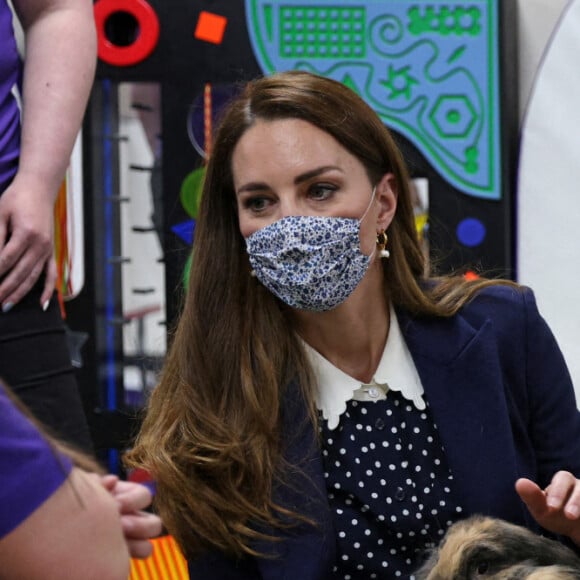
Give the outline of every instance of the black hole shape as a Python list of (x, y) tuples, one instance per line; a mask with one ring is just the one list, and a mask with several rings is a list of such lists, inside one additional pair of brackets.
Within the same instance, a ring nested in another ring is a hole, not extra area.
[(119, 11), (112, 14), (105, 20), (104, 31), (106, 37), (114, 46), (125, 47), (132, 45), (140, 35), (140, 27), (138, 21), (133, 14), (123, 11)]

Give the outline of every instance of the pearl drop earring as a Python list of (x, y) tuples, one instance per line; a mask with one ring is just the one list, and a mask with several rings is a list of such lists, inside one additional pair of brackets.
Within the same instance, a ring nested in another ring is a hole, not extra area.
[(381, 230), (381, 231), (377, 233), (377, 239), (376, 241), (379, 252), (380, 257), (385, 259), (390, 257), (390, 252), (386, 248), (387, 243), (388, 241), (388, 237), (385, 230)]

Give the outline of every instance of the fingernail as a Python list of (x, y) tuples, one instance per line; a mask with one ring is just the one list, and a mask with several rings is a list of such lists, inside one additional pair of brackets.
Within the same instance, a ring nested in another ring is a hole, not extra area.
[(48, 308), (50, 303), (50, 299), (49, 299), (45, 301), (42, 306), (43, 311), (46, 311)]
[(2, 312), (5, 313), (9, 312), (13, 307), (15, 305), (11, 302), (6, 302), (6, 303), (2, 305)]
[(553, 508), (559, 508), (561, 504), (561, 502), (560, 498), (556, 497), (550, 497), (550, 495), (547, 499), (547, 503), (548, 507)]
[(579, 506), (575, 505), (571, 505), (566, 507), (565, 512), (574, 518), (578, 518), (580, 514), (580, 510)]

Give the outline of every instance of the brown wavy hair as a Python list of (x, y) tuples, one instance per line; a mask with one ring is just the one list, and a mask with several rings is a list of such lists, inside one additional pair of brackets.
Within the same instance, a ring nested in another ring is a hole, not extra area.
[[(461, 277), (438, 278), (436, 283), (424, 284), (425, 260), (417, 237), (407, 169), (392, 136), (375, 112), (355, 93), (339, 82), (305, 72), (291, 71), (251, 81), (225, 112), (213, 143), (212, 156), (208, 162), (194, 244), (194, 257), (181, 317), (175, 330), (158, 386), (153, 391), (136, 444), (126, 458), (129, 465), (147, 468), (157, 480), (157, 507), (167, 527), (189, 557), (211, 548), (236, 556), (255, 553), (251, 543), (263, 536), (264, 525), (281, 527), (280, 515), (289, 511), (273, 502), (271, 489), (284, 478), (281, 441), (281, 404), (288, 382), (297, 379), (312, 421), (316, 420), (310, 370), (283, 305), (249, 275), (251, 270), (238, 222), (231, 163), (235, 145), (256, 120), (301, 119), (327, 132), (363, 164), (372, 183), (378, 183), (385, 173), (394, 174), (398, 192), (397, 210), (388, 231), (391, 257), (383, 262), (386, 287), (394, 304), (420, 316), (451, 316), (480, 289), (494, 281), (467, 282)], [(299, 518), (307, 518), (307, 514), (294, 514)]]

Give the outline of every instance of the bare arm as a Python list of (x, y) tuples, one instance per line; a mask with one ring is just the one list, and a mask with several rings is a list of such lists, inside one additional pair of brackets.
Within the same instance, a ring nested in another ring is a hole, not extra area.
[(93, 80), (96, 63), (96, 41), (92, 0), (12, 0), (25, 34), (25, 56), (22, 122), (22, 145), (19, 169), (13, 182), (0, 198), (0, 276), (7, 275), (0, 285), (0, 303), (5, 309), (7, 304), (15, 304), (27, 293), (43, 271), (47, 271), (47, 282), (41, 300), (41, 306), (48, 300), (54, 288), (56, 273), (53, 257), (53, 205), (60, 185), (64, 177), (74, 142), (80, 127)]
[(69, 477), (54, 494), (13, 531), (0, 540), (0, 578), (25, 578), (29, 580), (59, 580), (63, 578), (74, 580), (126, 580), (129, 573), (129, 552), (123, 535), (118, 508), (112, 495), (104, 488), (98, 475), (86, 473), (74, 467)]

